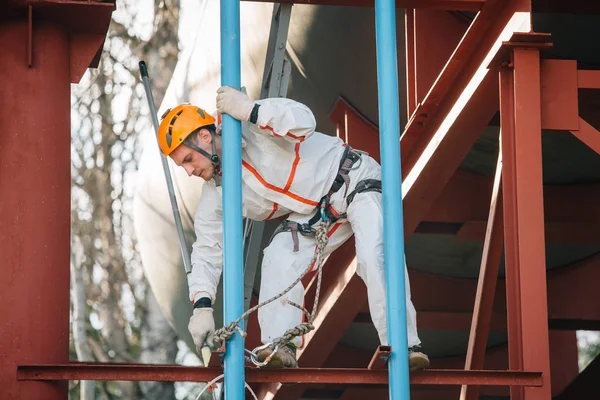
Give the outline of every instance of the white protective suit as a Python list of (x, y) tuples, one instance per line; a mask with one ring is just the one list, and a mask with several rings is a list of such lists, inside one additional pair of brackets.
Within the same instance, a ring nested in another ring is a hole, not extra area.
[[(242, 122), (243, 149), (242, 156), (243, 169), (242, 176), (243, 216), (253, 220), (267, 220), (289, 214), (288, 220), (301, 223), (307, 222), (316, 212), (315, 208), (323, 196), (328, 193), (337, 175), (345, 145), (341, 139), (316, 132), (314, 115), (307, 107), (290, 99), (277, 98), (255, 101), (260, 105), (257, 123)], [(357, 272), (367, 286), (370, 311), (382, 345), (387, 343), (386, 307), (383, 246), (383, 212), (381, 194), (377, 192), (365, 192), (356, 195), (350, 205), (346, 204), (345, 196), (353, 191), (357, 183), (365, 179), (381, 179), (380, 165), (368, 155), (363, 155), (349, 173), (350, 185), (346, 193), (345, 185), (331, 196), (331, 206), (339, 213), (347, 213), (347, 220), (341, 220), (332, 225), (325, 256), (330, 254), (354, 234), (356, 246)], [(192, 271), (188, 276), (190, 299), (193, 303), (201, 297), (208, 297), (214, 302), (223, 264), (222, 189), (212, 181), (205, 184), (195, 215), (194, 224), (197, 238), (191, 255)], [(298, 235), (298, 251), (294, 252), (293, 238), (291, 232), (280, 232), (264, 251), (260, 292), (260, 302), (279, 293), (293, 282), (305, 270), (315, 251), (315, 238)], [(302, 321), (302, 311), (279, 300), (258, 309), (262, 343), (269, 343)], [(416, 328), (416, 311), (411, 301), (408, 275), (406, 275), (406, 295), (408, 338), (409, 347), (420, 344)], [(287, 294), (287, 299), (303, 305), (304, 289), (300, 283)], [(296, 338), (295, 344), (301, 347), (302, 339)]]

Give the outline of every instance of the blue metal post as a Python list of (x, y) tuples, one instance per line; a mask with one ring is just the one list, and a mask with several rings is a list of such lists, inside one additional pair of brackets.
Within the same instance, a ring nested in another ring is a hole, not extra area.
[[(234, 322), (244, 311), (243, 290), (243, 261), (242, 216), (242, 198), (241, 181), (242, 177), (241, 148), (241, 122), (225, 114), (222, 121), (223, 177), (224, 270), (224, 323)], [(221, 0), (221, 65), (222, 85), (240, 88), (241, 59), (240, 54), (240, 7), (239, 0)], [(244, 399), (244, 340), (239, 334), (235, 334), (227, 343), (225, 359), (225, 394), (227, 399)]]
[(380, 147), (382, 166), (382, 189), (385, 220), (384, 225), (384, 254), (385, 260), (388, 338), (392, 351), (389, 362), (390, 400), (406, 400), (410, 399), (407, 342), (404, 257), (404, 234), (401, 189), (400, 134), (396, 34), (396, 17), (395, 0), (376, 0), (375, 4), (379, 115)]

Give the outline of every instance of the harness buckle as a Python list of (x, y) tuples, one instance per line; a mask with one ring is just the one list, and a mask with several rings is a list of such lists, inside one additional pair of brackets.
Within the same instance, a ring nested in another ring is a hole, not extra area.
[(328, 213), (327, 212), (329, 208), (329, 203), (330, 199), (329, 196), (324, 196), (321, 200), (319, 204), (320, 210), (321, 220), (325, 223), (327, 223), (329, 219)]

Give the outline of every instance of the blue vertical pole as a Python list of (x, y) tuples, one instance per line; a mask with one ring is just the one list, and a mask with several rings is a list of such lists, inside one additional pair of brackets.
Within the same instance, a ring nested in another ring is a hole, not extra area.
[(404, 257), (404, 235), (401, 188), (400, 135), (396, 34), (396, 17), (395, 0), (375, 0), (377, 62), (380, 139), (380, 149), (382, 165), (382, 191), (385, 220), (384, 225), (384, 255), (385, 261), (388, 339), (392, 352), (389, 362), (389, 387), (391, 400), (406, 400), (410, 399), (407, 341)]
[[(224, 271), (224, 319), (226, 324), (235, 320), (243, 313), (243, 271), (242, 206), (242, 196), (241, 183), (242, 177), (241, 122), (228, 115), (223, 115), (222, 125), (223, 175)], [(222, 85), (240, 88), (240, 70), (241, 66), (240, 49), (240, 9), (239, 0), (221, 0), (221, 67)], [(244, 340), (239, 334), (235, 334), (227, 343), (224, 365), (225, 373), (225, 394), (228, 399), (244, 399)]]

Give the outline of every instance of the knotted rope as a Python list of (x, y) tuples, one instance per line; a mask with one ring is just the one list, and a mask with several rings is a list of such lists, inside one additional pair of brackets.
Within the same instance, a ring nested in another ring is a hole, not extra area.
[(322, 277), (323, 259), (323, 255), (329, 239), (328, 235), (330, 222), (329, 221), (321, 223), (317, 226), (315, 234), (316, 244), (316, 249), (310, 262), (302, 274), (287, 288), (277, 295), (251, 308), (234, 321), (215, 331), (214, 337), (216, 342), (223, 344), (238, 331), (245, 339), (246, 333), (239, 327), (239, 323), (260, 308), (284, 296), (296, 286), (311, 270), (314, 264), (317, 266), (317, 284), (314, 305), (311, 313), (305, 308), (291, 301), (286, 299), (287, 303), (301, 310), (307, 317), (306, 321), (288, 330), (280, 337), (274, 340), (272, 344), (274, 348), (286, 344), (296, 337), (306, 334), (314, 329), (313, 322), (315, 318), (318, 306)]

